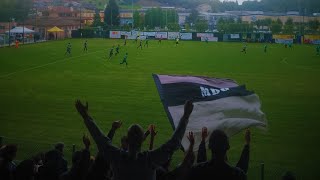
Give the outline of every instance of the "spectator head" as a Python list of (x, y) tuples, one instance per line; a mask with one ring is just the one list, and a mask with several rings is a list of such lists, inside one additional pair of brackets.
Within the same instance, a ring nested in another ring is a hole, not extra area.
[(64, 143), (60, 142), (55, 145), (55, 149), (60, 152), (63, 153), (64, 145)]
[(134, 124), (130, 126), (128, 130), (127, 137), (128, 147), (129, 151), (133, 151), (132, 150), (136, 151), (140, 151), (142, 143), (143, 143), (144, 139), (144, 134), (143, 130), (141, 126), (137, 124)]
[(54, 163), (58, 162), (61, 158), (61, 153), (60, 153), (56, 150), (52, 150), (50, 151), (49, 151), (45, 153), (44, 164), (49, 163)]
[(284, 173), (282, 177), (282, 180), (296, 180), (296, 179), (293, 173), (289, 171), (288, 171)]
[(126, 150), (128, 149), (128, 141), (127, 136), (122, 136), (121, 141), (121, 149)]
[(210, 137), (209, 142), (209, 148), (212, 152), (212, 153), (221, 158), (225, 158), (224, 157), (226, 153), (229, 149), (230, 148), (229, 144), (229, 140), (227, 135), (221, 130), (216, 130), (214, 131), (213, 131)]
[(15, 159), (17, 151), (17, 146), (12, 144), (7, 145), (3, 146), (2, 146), (0, 150), (0, 156), (8, 161), (13, 161)]

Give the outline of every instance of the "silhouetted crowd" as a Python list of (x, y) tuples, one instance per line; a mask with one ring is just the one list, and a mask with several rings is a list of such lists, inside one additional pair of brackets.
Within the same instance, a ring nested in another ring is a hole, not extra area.
[[(185, 133), (189, 118), (193, 110), (193, 105), (191, 101), (187, 101), (184, 108), (184, 113), (178, 125), (170, 139), (158, 148), (153, 149), (154, 139), (157, 133), (155, 130), (155, 125), (150, 125), (146, 133), (141, 126), (137, 124), (131, 125), (128, 130), (127, 135), (121, 138), (121, 146), (117, 147), (112, 144), (112, 140), (116, 132), (122, 125), (122, 121), (116, 121), (112, 123), (112, 127), (106, 136), (95, 123), (93, 119), (88, 112), (88, 102), (84, 105), (79, 100), (74, 104), (77, 110), (83, 119), (86, 126), (98, 149), (98, 153), (94, 157), (90, 152), (90, 147), (91, 143), (88, 136), (84, 135), (83, 140), (84, 148), (80, 151), (74, 152), (72, 156), (72, 166), (68, 170), (68, 164), (64, 157), (64, 143), (57, 143), (53, 149), (45, 153), (36, 154), (33, 158), (25, 160), (16, 165), (13, 161), (15, 158), (18, 149), (16, 145), (3, 145), (0, 150), (0, 180), (131, 180), (202, 180), (206, 179), (229, 180), (238, 180), (247, 179), (246, 174), (248, 170), (250, 149), (251, 135), (249, 129), (245, 133), (245, 143), (238, 163), (234, 166), (228, 163), (227, 152), (230, 148), (228, 136), (221, 130), (216, 130), (212, 132), (209, 138), (208, 148), (211, 152), (211, 159), (207, 159), (206, 142), (209, 133), (205, 127), (202, 130), (202, 138), (196, 157), (193, 151), (195, 141), (193, 132), (188, 132), (189, 148), (185, 152), (184, 158), (180, 164), (172, 170), (169, 170), (172, 157), (174, 152), (181, 148), (181, 141)], [(150, 136), (149, 150), (144, 151), (140, 148), (148, 136)], [(288, 173), (282, 178), (288, 180), (295, 179), (292, 174)]]

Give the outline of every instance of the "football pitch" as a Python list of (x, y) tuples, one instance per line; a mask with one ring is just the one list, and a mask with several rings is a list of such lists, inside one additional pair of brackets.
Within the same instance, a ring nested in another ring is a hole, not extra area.
[[(123, 47), (123, 40), (88, 39), (88, 53), (82, 52), (84, 39), (71, 39), (73, 40), (55, 41), (22, 46), (18, 49), (10, 48), (0, 48), (0, 136), (4, 136), (4, 143), (18, 143), (18, 159), (24, 159), (37, 152), (52, 149), (54, 142), (63, 141), (66, 145), (66, 157), (70, 158), (72, 144), (76, 144), (77, 150), (82, 147), (81, 141), (83, 133), (88, 133), (81, 119), (74, 107), (74, 101), (78, 98), (89, 103), (89, 111), (103, 131), (108, 132), (114, 120), (123, 120), (123, 125), (115, 136), (113, 143), (119, 146), (121, 137), (132, 123), (140, 123), (145, 129), (150, 124), (156, 124), (157, 135), (155, 141), (155, 148), (165, 142), (172, 135), (172, 130), (162, 105), (152, 77), (152, 73), (159, 74), (196, 75), (225, 78), (229, 78), (246, 85), (248, 90), (254, 90), (260, 97), (262, 104), (262, 110), (266, 113), (268, 121), (268, 131), (252, 128), (252, 135), (251, 154), (248, 175), (248, 179), (260, 179), (260, 165), (263, 161), (265, 165), (265, 179), (275, 180), (280, 178), (283, 172), (289, 170), (294, 172), (299, 179), (320, 179), (318, 171), (318, 164), (320, 160), (320, 135), (319, 131), (320, 123), (320, 56), (316, 56), (315, 47), (304, 45), (294, 45), (292, 49), (279, 45), (268, 45), (268, 53), (263, 52), (264, 44), (248, 44), (248, 54), (240, 53), (243, 43), (212, 43), (180, 41), (180, 45), (176, 48), (173, 41), (163, 41), (159, 45), (157, 41), (149, 40), (149, 48), (137, 49), (137, 44), (129, 40), (127, 46)], [(240, 156), (244, 142), (243, 133), (232, 137), (228, 157), (231, 164), (235, 164)], [(120, 54), (107, 60), (111, 46), (121, 44)], [(174, 156), (173, 168), (181, 161), (184, 153), (178, 152)], [(67, 42), (72, 42), (72, 56), (65, 56)], [(128, 67), (119, 64), (127, 51), (128, 53)], [(92, 146), (92, 151), (95, 152), (96, 147)], [(147, 141), (144, 149), (147, 149)]]

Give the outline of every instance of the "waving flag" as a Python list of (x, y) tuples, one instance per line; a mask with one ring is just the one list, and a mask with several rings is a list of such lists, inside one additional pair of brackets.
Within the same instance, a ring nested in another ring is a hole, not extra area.
[(211, 78), (207, 77), (193, 76), (153, 75), (153, 76), (162, 102), (173, 129), (177, 127), (184, 110), (184, 104), (186, 100), (191, 99), (194, 101), (194, 110), (190, 117), (185, 136), (182, 141), (182, 145), (185, 150), (189, 147), (189, 143), (186, 137), (189, 131), (193, 131), (196, 136), (195, 150), (197, 151), (199, 143), (201, 142), (201, 131), (202, 127), (207, 127), (209, 134), (216, 129), (220, 129), (225, 131), (230, 137), (244, 129), (255, 126), (256, 127), (266, 128), (267, 126), (265, 115), (260, 109), (261, 106), (259, 98), (253, 91), (248, 91), (244, 85), (240, 86), (234, 81), (229, 79)]

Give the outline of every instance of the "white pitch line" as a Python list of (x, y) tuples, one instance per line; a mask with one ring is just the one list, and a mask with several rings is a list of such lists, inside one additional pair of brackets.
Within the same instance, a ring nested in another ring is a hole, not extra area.
[(290, 64), (285, 60), (288, 58), (283, 58), (281, 62), (285, 63), (286, 64)]
[(0, 78), (8, 77), (15, 74), (29, 71), (36, 69), (37, 69), (48, 66), (54, 64), (65, 61), (71, 59), (82, 57), (87, 55), (96, 53), (104, 50), (99, 50), (101, 51), (97, 51), (90, 53), (85, 54), (78, 56), (71, 57), (66, 59), (64, 57), (63, 59), (52, 62), (45, 64), (33, 67), (18, 71), (13, 72), (3, 75), (0, 76)]
[(298, 65), (293, 64), (289, 64), (287, 61), (287, 57), (283, 58), (280, 62), (281, 62), (291, 66), (292, 67), (299, 69), (308, 70), (318, 70), (318, 69), (310, 67), (306, 67)]

